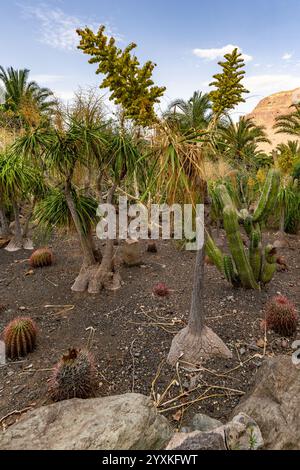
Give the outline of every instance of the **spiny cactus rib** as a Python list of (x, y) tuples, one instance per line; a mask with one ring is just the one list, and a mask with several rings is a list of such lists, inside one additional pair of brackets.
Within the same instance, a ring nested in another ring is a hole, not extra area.
[(230, 250), (242, 284), (242, 286), (246, 288), (259, 289), (259, 286), (255, 280), (251, 266), (248, 257), (245, 252), (240, 232), (237, 213), (234, 208), (230, 205), (225, 207), (223, 212), (224, 216), (224, 227), (226, 232)]
[(268, 172), (268, 173), (260, 199), (257, 207), (253, 215), (253, 222), (259, 222), (267, 218), (275, 206), (279, 190), (280, 184), (280, 174), (277, 170), (273, 169)]
[(237, 211), (236, 207), (225, 185), (221, 184), (217, 187), (217, 194), (221, 203), (223, 209), (227, 206), (229, 205), (233, 207)]
[(237, 273), (234, 266), (231, 256), (225, 254), (224, 259), (224, 271), (226, 279), (236, 287), (240, 286), (240, 281)]
[(34, 268), (40, 268), (48, 266), (51, 266), (53, 261), (53, 256), (51, 250), (47, 248), (40, 248), (33, 253), (30, 259), (30, 265)]
[(250, 264), (252, 268), (254, 277), (256, 281), (260, 280), (262, 265), (262, 252), (261, 239), (261, 235), (259, 230), (253, 230), (252, 232), (250, 246), (249, 256), (250, 260)]
[(84, 399), (94, 397), (97, 386), (97, 372), (94, 363), (94, 357), (88, 350), (82, 350), (70, 349), (68, 354), (64, 355), (55, 367), (51, 379), (50, 377), (49, 393), (53, 401), (60, 401), (75, 398), (79, 398)]
[(7, 357), (14, 359), (26, 356), (29, 353), (33, 351), (36, 345), (37, 328), (35, 324), (32, 319), (24, 317), (19, 317), (10, 322), (7, 326), (4, 331), (4, 342), (5, 344)]
[(221, 273), (224, 274), (224, 270), (223, 255), (221, 251), (217, 246), (214, 241), (210, 236), (211, 235), (207, 235), (206, 244), (206, 253)]
[(285, 336), (290, 336), (294, 334), (297, 330), (298, 317), (296, 311), (294, 304), (285, 297), (283, 296), (276, 296), (271, 299), (268, 303), (266, 307), (266, 318), (267, 328), (271, 329), (280, 335)]
[(268, 245), (265, 249), (265, 253), (262, 271), (261, 277), (261, 281), (265, 284), (269, 283), (272, 279), (274, 274), (275, 273), (277, 268), (276, 259), (276, 250), (272, 245)]

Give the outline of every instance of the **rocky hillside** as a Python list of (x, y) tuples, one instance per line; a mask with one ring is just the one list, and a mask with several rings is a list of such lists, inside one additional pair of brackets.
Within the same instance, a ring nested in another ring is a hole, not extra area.
[(290, 106), (300, 101), (300, 88), (293, 89), (295, 90), (279, 92), (269, 96), (260, 101), (252, 113), (246, 116), (252, 118), (257, 125), (263, 125), (266, 129), (267, 134), (271, 144), (264, 143), (260, 144), (260, 148), (265, 152), (269, 152), (275, 148), (279, 143), (288, 141), (289, 140), (295, 140), (295, 138), (284, 134), (277, 134), (273, 127), (276, 117), (282, 114), (287, 114), (291, 112)]

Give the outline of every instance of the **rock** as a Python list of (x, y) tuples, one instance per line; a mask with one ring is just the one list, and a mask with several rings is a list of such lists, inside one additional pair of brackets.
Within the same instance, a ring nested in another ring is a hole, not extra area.
[[(225, 425), (222, 425), (209, 431), (195, 431), (191, 433), (176, 433), (167, 446), (167, 450), (254, 450), (261, 449), (264, 444), (260, 430), (256, 422), (246, 414), (242, 413), (234, 417), (232, 421)], [(210, 418), (209, 418), (211, 426), (213, 421), (218, 424), (219, 422)], [(207, 416), (201, 420), (206, 421)]]
[(127, 240), (124, 244), (122, 248), (122, 259), (125, 264), (126, 265), (130, 267), (137, 266), (138, 266), (142, 263), (141, 246), (140, 242), (137, 240)]
[(222, 433), (212, 432), (207, 432), (195, 431), (191, 433), (176, 433), (170, 442), (165, 450), (226, 450), (225, 442)]
[(221, 426), (222, 426), (222, 422), (212, 418), (204, 414), (200, 413), (194, 415), (192, 422), (192, 427), (193, 431), (205, 431), (203, 432), (211, 431)]
[(126, 394), (121, 396), (116, 396), (86, 400), (74, 399), (43, 407), (28, 413), (18, 422), (0, 434), (0, 450), (127, 450), (158, 450), (163, 448), (170, 439), (172, 434), (170, 426), (166, 418), (158, 414), (148, 397), (138, 394)]
[(239, 415), (235, 416), (231, 422), (224, 426), (225, 435), (227, 448), (231, 450), (256, 450), (261, 449), (264, 445), (264, 443), (260, 429), (256, 422), (254, 420), (244, 413), (240, 413)]
[[(259, 143), (258, 148), (262, 151), (268, 153), (275, 149), (279, 143), (288, 143), (286, 142), (292, 138), (287, 134), (278, 134), (274, 128), (275, 118), (282, 114), (290, 114), (292, 110), (291, 107), (294, 104), (299, 103), (300, 99), (300, 88), (294, 89), (296, 90), (285, 91), (273, 94), (260, 101), (252, 113), (246, 117), (253, 119), (255, 124), (260, 126), (264, 126), (270, 143)], [(293, 140), (297, 140), (297, 138), (293, 138)]]
[(259, 371), (255, 385), (251, 393), (236, 407), (235, 414), (243, 412), (250, 416), (256, 421), (260, 428), (265, 442), (265, 449), (284, 450), (292, 449), (300, 451), (300, 422), (299, 418), (300, 402), (300, 367), (293, 365), (291, 356), (278, 356), (264, 361)]

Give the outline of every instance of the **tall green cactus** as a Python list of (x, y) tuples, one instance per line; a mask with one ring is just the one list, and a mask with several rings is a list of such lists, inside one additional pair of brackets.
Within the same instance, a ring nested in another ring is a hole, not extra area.
[[(270, 282), (276, 270), (276, 250), (271, 244), (264, 248), (262, 244), (261, 223), (265, 222), (273, 209), (276, 203), (280, 180), (279, 173), (275, 170), (270, 170), (267, 177), (261, 196), (256, 209), (252, 216), (247, 209), (243, 209), (239, 212), (225, 186), (220, 184), (218, 187), (218, 192), (221, 203), (223, 207), (223, 221), (228, 243), (228, 247), (231, 255), (224, 255), (209, 235), (207, 238), (206, 247), (206, 251), (208, 255), (222, 274), (224, 274), (227, 280), (235, 286), (241, 286), (251, 289), (259, 289), (261, 284)], [(248, 236), (250, 242), (244, 244), (240, 230), (240, 226), (244, 227), (245, 232)]]

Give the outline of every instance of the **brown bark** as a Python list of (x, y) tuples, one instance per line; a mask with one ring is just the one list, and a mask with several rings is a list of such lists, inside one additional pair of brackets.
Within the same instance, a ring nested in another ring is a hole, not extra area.
[[(195, 264), (194, 279), (191, 306), (188, 326), (179, 332), (173, 339), (168, 357), (168, 361), (171, 365), (175, 365), (180, 359), (185, 366), (193, 364), (197, 365), (204, 360), (214, 356), (229, 358), (233, 356), (227, 347), (219, 337), (209, 328), (205, 324), (204, 287), (204, 247), (197, 251), (197, 255)], [(204, 200), (206, 202), (205, 213), (205, 226), (208, 222), (209, 216), (209, 202), (206, 194)]]
[(75, 205), (74, 201), (72, 197), (71, 188), (69, 183), (66, 183), (65, 190), (66, 201), (72, 217), (79, 239), (81, 248), (83, 255), (83, 267), (87, 268), (96, 264), (96, 261), (93, 252), (92, 247), (91, 247), (87, 237), (84, 233)]
[(1, 226), (0, 231), (1, 236), (5, 238), (10, 236), (9, 224), (5, 213), (4, 205), (0, 199), (0, 228)]
[[(84, 261), (81, 270), (72, 287), (73, 292), (82, 292), (87, 291), (92, 294), (97, 294), (104, 288), (110, 290), (118, 290), (121, 286), (121, 281), (118, 273), (114, 272), (114, 240), (107, 240), (102, 260), (100, 265), (96, 262), (91, 242), (91, 237), (85, 237), (81, 229), (81, 245), (84, 250)], [(115, 190), (115, 185), (110, 190), (107, 202), (111, 204)], [(77, 226), (80, 222), (76, 212), (77, 222)], [(71, 208), (72, 204), (67, 203), (69, 208)], [(75, 207), (73, 202), (73, 206), (72, 211), (74, 212)], [(70, 192), (69, 198), (70, 200), (71, 193)]]

